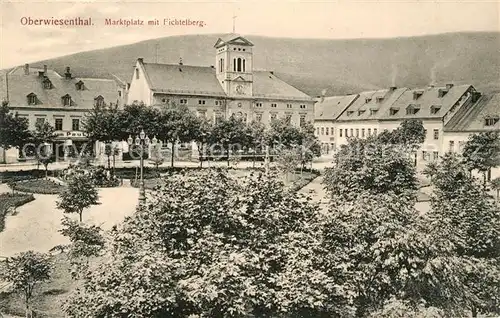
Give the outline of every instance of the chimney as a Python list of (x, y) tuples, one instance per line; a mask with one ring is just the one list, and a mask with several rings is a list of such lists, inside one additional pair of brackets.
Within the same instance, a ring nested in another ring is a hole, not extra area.
[(142, 64), (144, 61), (145, 60), (141, 57), (142, 58), (138, 58), (137, 61)]
[(446, 84), (446, 89), (449, 90), (455, 85), (451, 83), (447, 83), (449, 84)]
[(44, 65), (43, 68), (44, 75), (47, 76), (47, 65)]
[(29, 75), (29, 64), (25, 64), (24, 67), (24, 73), (25, 75)]
[(183, 65), (182, 57), (180, 57), (179, 64), (179, 65)]
[(72, 77), (70, 70), (70, 69), (69, 65), (67, 68), (66, 66), (66, 70), (65, 77), (67, 79), (71, 79)]

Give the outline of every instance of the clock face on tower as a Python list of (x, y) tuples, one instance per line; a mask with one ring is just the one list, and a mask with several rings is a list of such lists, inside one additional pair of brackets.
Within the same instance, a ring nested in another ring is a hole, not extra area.
[(245, 94), (244, 87), (244, 86), (240, 84), (236, 86), (235, 89), (235, 93), (239, 95), (243, 95)]

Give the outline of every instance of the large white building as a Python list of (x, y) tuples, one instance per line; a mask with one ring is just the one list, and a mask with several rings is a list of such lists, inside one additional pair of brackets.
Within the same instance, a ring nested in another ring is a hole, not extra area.
[(141, 102), (148, 106), (152, 106), (172, 103), (186, 105), (200, 116), (211, 118), (214, 122), (218, 119), (233, 115), (248, 121), (256, 120), (266, 124), (277, 118), (288, 118), (292, 124), (299, 125), (314, 120), (314, 99), (280, 79), (271, 71), (265, 71), (255, 70), (253, 63), (254, 45), (247, 39), (238, 35), (232, 34), (226, 37), (218, 39), (214, 45), (215, 66), (200, 66), (184, 65), (181, 60), (178, 64), (167, 64), (149, 63), (138, 57), (135, 67), (128, 94), (128, 103)]
[(322, 143), (324, 153), (332, 153), (332, 149), (346, 143), (348, 137), (366, 138), (372, 135), (376, 135), (385, 130), (394, 130), (406, 119), (418, 119), (422, 121), (426, 132), (426, 139), (417, 154), (417, 166), (422, 167), (429, 161), (436, 160), (446, 152), (450, 151), (458, 152), (471, 133), (493, 130), (500, 130), (500, 94), (489, 94), (483, 95), (470, 85), (458, 85), (448, 84), (440, 87), (432, 86), (420, 89), (399, 88), (393, 87), (387, 89), (360, 93), (355, 95), (328, 97), (321, 98), (316, 105), (315, 118), (315, 124), (316, 134)]

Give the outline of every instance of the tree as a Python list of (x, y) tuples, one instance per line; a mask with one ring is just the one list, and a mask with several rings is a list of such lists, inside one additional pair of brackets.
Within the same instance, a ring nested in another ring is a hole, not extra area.
[(207, 119), (203, 117), (199, 117), (201, 118), (197, 118), (197, 124), (198, 128), (196, 130), (194, 134), (194, 140), (197, 144), (199, 157), (200, 167), (203, 167), (203, 161), (207, 154), (206, 147), (212, 138), (212, 134), (213, 126), (211, 122)]
[(491, 172), (491, 169), (500, 165), (500, 135), (498, 131), (491, 131), (470, 135), (465, 145), (462, 153), (465, 163), (471, 171), (476, 170), (483, 173), (483, 184), (486, 188), (487, 174)]
[(69, 297), (65, 310), (70, 317), (132, 316), (137, 317), (187, 317), (191, 315), (210, 317), (241, 317), (316, 316), (322, 312), (328, 313), (327, 299), (338, 294), (319, 268), (309, 261), (313, 254), (310, 246), (317, 246), (316, 233), (311, 230), (310, 221), (318, 208), (294, 192), (287, 190), (279, 180), (261, 175), (237, 179), (223, 170), (206, 169), (198, 171), (191, 171), (164, 180), (164, 184), (153, 193), (151, 205), (141, 207), (111, 235), (111, 256), (97, 269), (93, 271), (77, 291)]
[(302, 140), (303, 136), (300, 129), (290, 124), (286, 118), (285, 118), (272, 121), (269, 128), (269, 132), (268, 145), (271, 146), (279, 145), (281, 147), (290, 147), (294, 145), (302, 144)]
[(19, 117), (17, 113), (12, 114), (8, 106), (8, 102), (2, 102), (2, 105), (0, 109), (0, 147), (7, 149), (13, 147), (21, 148), (26, 142), (30, 138), (30, 133), (28, 129), (28, 119)]
[(31, 251), (23, 252), (13, 257), (7, 259), (5, 268), (2, 274), (4, 280), (13, 284), (13, 289), (22, 294), (26, 312), (26, 317), (31, 317), (32, 313), (31, 302), (35, 288), (39, 283), (48, 280), (50, 277), (50, 261), (48, 256), (44, 254)]
[(464, 283), (465, 269), (470, 263), (462, 259), (457, 259), (446, 238), (433, 237), (427, 227), (428, 221), (414, 208), (415, 200), (410, 201), (403, 195), (392, 191), (374, 194), (363, 189), (353, 202), (342, 198), (331, 202), (329, 211), (320, 219), (318, 229), (322, 236), (321, 251), (318, 256), (323, 268), (327, 268), (327, 274), (346, 296), (345, 302), (352, 305), (352, 317), (366, 317), (383, 310), (387, 303), (394, 299), (407, 303), (410, 308), (416, 309), (422, 304), (438, 308), (450, 315), (462, 315), (463, 302), (469, 292)]
[(248, 148), (253, 150), (252, 155), (253, 168), (255, 166), (255, 161), (257, 153), (263, 153), (263, 148), (266, 143), (267, 132), (264, 124), (260, 122), (256, 121), (252, 121), (247, 127), (247, 131), (246, 135), (248, 136)]
[(110, 142), (122, 138), (122, 130), (127, 126), (122, 122), (123, 114), (117, 105), (105, 105), (103, 106), (95, 106), (93, 109), (86, 113), (83, 123), (84, 129), (88, 137), (92, 141), (97, 141)]
[(431, 210), (428, 214), (431, 226), (435, 229), (435, 236), (446, 237), (451, 243), (457, 256), (463, 259), (471, 259), (474, 263), (468, 269), (467, 286), (472, 290), (471, 295), (465, 303), (471, 308), (474, 316), (479, 312), (498, 312), (500, 301), (500, 286), (497, 279), (500, 275), (500, 210), (489, 195), (480, 184), (468, 171), (469, 167), (458, 157), (452, 154), (446, 154), (440, 163), (432, 182), (434, 189), (431, 199)]
[(70, 179), (66, 188), (59, 196), (60, 201), (57, 202), (57, 208), (62, 209), (64, 213), (79, 213), (79, 221), (82, 222), (82, 216), (83, 210), (93, 205), (99, 204), (98, 199), (98, 191), (90, 175), (91, 174), (77, 174), (71, 179)]
[(281, 151), (278, 155), (277, 159), (278, 169), (282, 171), (285, 175), (285, 179), (288, 184), (289, 178), (289, 174), (294, 172), (297, 167), (301, 162), (301, 152), (300, 154), (301, 149), (293, 148), (295, 149), (285, 149)]
[(423, 170), (422, 173), (432, 181), (433, 177), (438, 173), (438, 163), (434, 161), (433, 162), (429, 162)]
[(299, 144), (301, 145), (302, 149), (300, 153), (302, 166), (301, 168), (304, 168), (305, 164), (312, 161), (315, 157), (321, 156), (321, 144), (315, 134), (315, 129), (312, 123), (307, 123), (301, 127)]
[(199, 126), (199, 122), (194, 113), (189, 110), (186, 106), (182, 105), (171, 104), (164, 107), (160, 112), (161, 113), (158, 117), (160, 120), (159, 136), (163, 139), (171, 143), (171, 167), (174, 167), (175, 148), (176, 142), (189, 142), (196, 139), (196, 136), (199, 136), (198, 130)]
[(88, 269), (89, 263), (89, 258), (93, 256), (99, 256), (105, 245), (105, 240), (100, 227), (93, 225), (87, 225), (77, 222), (66, 217), (64, 217), (62, 221), (62, 229), (58, 231), (64, 236), (69, 238), (71, 243), (69, 251), (69, 256), (71, 260), (72, 270), (72, 277), (75, 278), (79, 277), (81, 273)]
[(244, 123), (241, 119), (232, 116), (227, 119), (223, 119), (214, 125), (212, 135), (212, 144), (220, 144), (223, 150), (226, 150), (227, 160), (228, 168), (230, 163), (230, 152), (235, 149), (242, 150), (247, 143), (248, 137), (247, 132), (248, 132)]
[(492, 189), (496, 191), (496, 198), (497, 202), (499, 201), (500, 193), (500, 177), (492, 180), (491, 183)]
[(161, 145), (162, 144), (158, 143), (155, 145), (151, 145), (151, 156), (149, 159), (155, 166), (158, 176), (159, 174), (159, 166), (164, 163), (164, 158), (162, 153), (161, 150)]
[(36, 130), (32, 134), (32, 141), (35, 146), (35, 155), (38, 163), (44, 164), (45, 172), (45, 176), (48, 177), (48, 165), (55, 161), (55, 152), (53, 148), (54, 143), (57, 136), (54, 127), (49, 124), (49, 123), (44, 121), (43, 123), (36, 123)]
[(337, 200), (340, 196), (341, 200), (355, 201), (358, 195), (367, 192), (377, 195), (391, 192), (397, 195), (405, 196), (412, 201), (418, 188), (418, 183), (415, 168), (404, 149), (394, 145), (381, 143), (372, 137), (366, 140), (358, 139), (350, 139), (347, 145), (342, 145), (335, 157), (337, 163), (334, 167), (325, 169), (324, 183), (332, 200)]

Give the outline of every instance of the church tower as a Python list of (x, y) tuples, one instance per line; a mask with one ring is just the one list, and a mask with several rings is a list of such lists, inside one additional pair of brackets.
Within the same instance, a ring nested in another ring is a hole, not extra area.
[(231, 34), (226, 37), (218, 39), (215, 45), (216, 53), (216, 76), (227, 95), (231, 97), (251, 97), (253, 89), (253, 57), (252, 50), (253, 44), (242, 36)]

